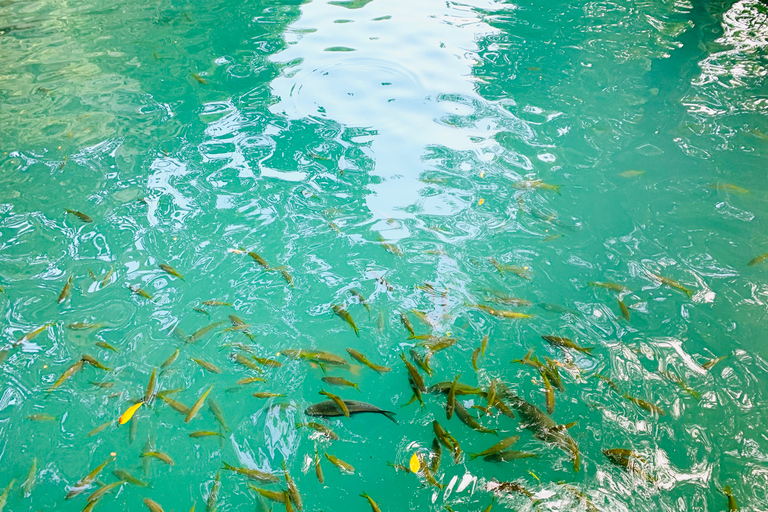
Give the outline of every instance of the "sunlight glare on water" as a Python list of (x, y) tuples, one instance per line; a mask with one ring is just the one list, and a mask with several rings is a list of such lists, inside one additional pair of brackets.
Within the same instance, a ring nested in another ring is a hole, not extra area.
[[(0, 0), (0, 307), (4, 314), (0, 356), (0, 510), (96, 510), (369, 510), (368, 495), (383, 510), (668, 511), (768, 510), (767, 351), (763, 338), (768, 309), (767, 65), (768, 5), (757, 0), (514, 3), (474, 0), (468, 3), (352, 0), (185, 4), (133, 2)], [(282, 494), (290, 474), (302, 498)], [(349, 409), (349, 419), (329, 395), (338, 395)]]

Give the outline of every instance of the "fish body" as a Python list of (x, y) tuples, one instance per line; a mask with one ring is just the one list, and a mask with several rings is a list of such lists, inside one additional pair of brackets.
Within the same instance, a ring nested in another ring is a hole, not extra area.
[(618, 303), (623, 316), (624, 316), (626, 320), (630, 321), (630, 313), (628, 308), (624, 302), (623, 300), (619, 300)]
[(324, 425), (314, 422), (310, 422), (306, 423), (297, 423), (296, 426), (297, 428), (306, 427), (311, 428), (332, 440), (339, 440), (339, 436), (328, 427)]
[(65, 209), (66, 213), (68, 213), (75, 216), (83, 222), (86, 223), (92, 223), (93, 219), (89, 216), (79, 211), (67, 209)]
[(573, 462), (574, 471), (578, 473), (580, 466), (580, 460), (578, 448), (575, 442), (567, 432), (565, 427), (557, 424), (545, 413), (533, 405), (524, 400), (508, 390), (504, 389), (502, 395), (518, 413), (521, 418), (521, 425), (532, 432), (534, 437), (540, 440), (557, 446), (571, 455)]
[(351, 348), (347, 348), (347, 352), (356, 360), (375, 371), (379, 373), (383, 373), (390, 372), (392, 368), (388, 367), (374, 364), (363, 354)]
[(224, 323), (224, 321), (220, 321), (208, 325), (198, 330), (191, 335), (186, 339), (187, 343), (194, 343), (198, 341), (206, 334), (215, 328)]
[(554, 411), (555, 402), (554, 389), (548, 379), (546, 373), (541, 374), (544, 386), (545, 392), (545, 400), (548, 414), (552, 415)]
[[(343, 411), (338, 407), (334, 401), (329, 400), (309, 406), (304, 412), (309, 416), (335, 417), (344, 415)], [(370, 404), (360, 401), (344, 400), (344, 403), (349, 411), (350, 415), (360, 413), (377, 413), (385, 416), (395, 423), (398, 423), (394, 418), (395, 413), (383, 410)]]
[(570, 339), (565, 337), (553, 336), (541, 335), (542, 339), (554, 346), (576, 350), (583, 353), (591, 355), (591, 353), (594, 347), (582, 347), (577, 344)]
[(158, 397), (165, 403), (178, 412), (187, 415), (190, 411), (189, 407), (177, 401), (166, 396), (162, 393), (158, 393)]
[(723, 488), (722, 492), (726, 495), (727, 499), (727, 504), (729, 512), (732, 511), (738, 511), (739, 509), (737, 502), (731, 491), (730, 486), (727, 485)]
[(132, 484), (139, 487), (147, 487), (148, 484), (139, 480), (134, 477), (126, 470), (120, 469), (116, 469), (113, 473), (117, 478), (121, 480)]
[(462, 451), (457, 440), (449, 433), (435, 420), (433, 423), (433, 429), (437, 438), (443, 446), (451, 450), (456, 464), (460, 463)]
[(7, 502), (9, 494), (15, 483), (15, 479), (12, 479), (0, 497), (0, 512), (3, 510)]
[(342, 460), (335, 456), (328, 454), (326, 451), (324, 454), (327, 459), (333, 464), (341, 469), (350, 473), (354, 473), (355, 471), (354, 467), (348, 463)]
[(481, 425), (467, 410), (460, 401), (455, 401), (455, 410), (456, 414), (462, 422), (474, 430), (482, 433), (497, 434), (497, 431), (494, 429), (489, 429)]
[(252, 251), (246, 253), (253, 258), (256, 262), (266, 270), (270, 270), (270, 266), (269, 265), (264, 258), (263, 258), (258, 254)]
[(351, 316), (347, 311), (347, 310), (342, 307), (338, 305), (333, 305), (332, 309), (335, 314), (347, 322), (352, 328), (357, 336), (359, 337), (359, 331), (354, 321)]
[(27, 419), (31, 421), (55, 421), (58, 419), (54, 416), (46, 413), (40, 413), (38, 414), (33, 414), (28, 416)]
[(654, 414), (661, 416), (665, 416), (666, 414), (664, 410), (653, 404), (641, 399), (631, 396), (627, 394), (622, 394), (623, 398)]
[(477, 360), (479, 357), (481, 353), (481, 348), (477, 347), (473, 352), (471, 357), (471, 361), (473, 368), (476, 372), (478, 371)]
[(366, 493), (364, 492), (359, 496), (366, 498), (368, 501), (372, 509), (372, 512), (381, 512), (381, 510), (377, 503)]
[(78, 330), (99, 329), (105, 325), (100, 323), (95, 324), (80, 322), (75, 322), (77, 323), (72, 323), (65, 326), (69, 329), (74, 330)]
[(327, 384), (338, 386), (342, 386), (353, 387), (359, 391), (358, 384), (349, 381), (349, 380), (339, 377), (331, 377), (327, 376), (320, 379)]
[(370, 306), (367, 302), (367, 298), (359, 291), (355, 289), (350, 289), (349, 291), (351, 295), (357, 298), (360, 304), (361, 304), (365, 307), (369, 314), (370, 314)]
[(288, 490), (287, 490), (290, 501), (294, 504), (300, 512), (303, 508), (303, 504), (300, 493), (293, 479), (288, 472), (286, 468), (285, 461), (283, 464), (284, 476)]
[(110, 279), (114, 272), (114, 267), (112, 267), (105, 275), (101, 283), (101, 287), (103, 288), (104, 287), (108, 284)]
[(252, 376), (254, 377), (249, 377), (241, 379), (236, 382), (239, 385), (243, 385), (252, 383), (257, 382), (268, 382), (264, 378), (257, 376)]
[(599, 287), (603, 288), (622, 294), (631, 293), (631, 290), (623, 285), (611, 282), (602, 282), (596, 281), (598, 282), (587, 282), (588, 286)]
[(693, 294), (693, 291), (687, 288), (680, 283), (673, 279), (650, 272), (647, 273), (655, 280), (660, 282), (665, 285), (675, 289), (684, 293), (690, 298)]
[(400, 313), (400, 318), (401, 322), (409, 333), (411, 337), (416, 337), (415, 332), (412, 325), (410, 321), (405, 314), (406, 313)]
[(87, 363), (94, 367), (104, 371), (111, 371), (111, 368), (107, 367), (91, 356), (87, 354), (83, 354), (81, 357), (82, 361)]
[(453, 414), (455, 408), (456, 402), (456, 385), (461, 374), (457, 374), (449, 390), (446, 407), (447, 419), (450, 420)]
[(68, 368), (53, 384), (50, 389), (51, 391), (57, 388), (73, 375), (78, 372), (82, 370), (85, 362), (81, 359)]
[(70, 499), (84, 492), (98, 476), (105, 466), (115, 460), (113, 457), (109, 457), (105, 462), (98, 466), (85, 476), (78, 481), (67, 494), (65, 499)]
[(86, 435), (86, 437), (90, 437), (99, 433), (109, 427), (113, 424), (113, 421), (108, 421), (98, 426), (91, 431)]
[[(480, 389), (457, 381), (455, 392), (456, 395), (474, 395), (483, 396), (487, 395)], [(427, 388), (427, 392), (432, 393), (439, 393), (448, 394), (453, 383), (452, 381), (441, 381)]]
[(172, 364), (178, 357), (180, 353), (180, 348), (176, 348), (174, 352), (161, 364), (160, 368), (165, 368)]
[(232, 466), (223, 461), (224, 469), (235, 472), (252, 480), (264, 482), (275, 483), (279, 483), (279, 478), (271, 473), (268, 473), (249, 468)]
[(433, 372), (428, 363), (432, 353), (428, 353), (423, 359), (420, 354), (416, 350), (412, 349), (409, 352), (409, 353), (413, 361), (426, 373), (431, 376)]
[(407, 368), (410, 377), (413, 381), (416, 386), (420, 391), (425, 392), (426, 388), (423, 379), (416, 368), (406, 359), (403, 353), (401, 353), (400, 356)]
[(715, 190), (743, 194), (749, 194), (751, 190), (728, 183), (711, 183), (707, 185), (707, 187)]
[(168, 455), (162, 452), (158, 451), (151, 451), (147, 452), (140, 454), (141, 457), (152, 457), (157, 459), (171, 466), (175, 465), (174, 460)]
[(90, 503), (98, 500), (106, 494), (110, 492), (115, 488), (123, 485), (127, 482), (123, 481), (119, 481), (106, 485), (104, 485), (100, 488), (95, 491), (87, 497), (87, 502)]
[(153, 300), (153, 299), (152, 295), (137, 285), (128, 285), (129, 289), (134, 293), (144, 298), (151, 300)]
[(511, 446), (519, 440), (519, 436), (512, 436), (506, 438), (495, 444), (489, 448), (481, 452), (477, 453), (470, 453), (470, 460), (483, 456), (483, 457), (507, 450)]
[(636, 453), (630, 450), (617, 448), (618, 449), (610, 449), (602, 450), (605, 457), (613, 464), (623, 468), (630, 472), (651, 480), (643, 471), (639, 463), (645, 461)]
[(230, 306), (231, 308), (231, 303), (224, 302), (216, 300), (207, 300), (202, 302), (203, 305), (208, 306)]
[(260, 364), (267, 367), (276, 368), (281, 367), (284, 365), (280, 362), (272, 359), (266, 358), (262, 358), (254, 356), (253, 359)]
[(701, 398), (700, 394), (683, 381), (683, 379), (668, 370), (660, 369), (659, 373), (688, 393), (697, 400)]
[(507, 450), (485, 456), (483, 460), (490, 462), (507, 462), (524, 458), (535, 458), (539, 456), (535, 453), (512, 450)]
[(315, 461), (315, 470), (318, 481), (322, 484), (324, 483), (324, 477), (320, 463), (320, 459), (317, 450), (316, 450), (314, 463)]
[(560, 195), (560, 189), (563, 185), (552, 185), (545, 182), (539, 179), (532, 180), (520, 180), (514, 183), (513, 187), (519, 190), (531, 189), (548, 190), (553, 191)]
[(223, 416), (223, 412), (217, 403), (213, 398), (209, 398), (208, 401), (209, 408), (217, 421), (224, 430), (225, 431), (229, 431), (230, 429), (227, 425), (225, 420)]
[(96, 346), (115, 352), (120, 352), (116, 348), (108, 343), (100, 341), (95, 343)]
[(748, 266), (751, 266), (756, 265), (762, 262), (767, 258), (768, 258), (768, 253), (764, 253), (756, 257), (749, 261)]
[(143, 502), (151, 512), (164, 512), (164, 510), (158, 503), (153, 500), (149, 498), (145, 498), (144, 497)]
[(213, 431), (196, 431), (189, 434), (190, 439), (191, 438), (198, 438), (218, 436), (219, 437), (225, 437), (221, 433)]
[(478, 309), (482, 310), (493, 316), (498, 318), (509, 319), (520, 319), (531, 318), (533, 315), (517, 312), (516, 311), (502, 310), (495, 309), (485, 305), (478, 304), (473, 306)]
[(220, 478), (220, 472), (221, 471), (217, 472), (210, 492), (206, 504), (206, 512), (215, 512), (216, 508), (216, 504), (221, 483)]
[(199, 83), (205, 85), (209, 84), (209, 81), (199, 75), (194, 73), (190, 73), (191, 76)]
[(343, 400), (338, 396), (322, 390), (318, 393), (331, 399), (342, 412), (343, 412), (344, 416), (348, 418), (350, 416), (350, 412)]
[(222, 373), (222, 370), (217, 366), (205, 360), (197, 358), (189, 358), (195, 362), (206, 370), (213, 373), (220, 374)]
[(32, 464), (26, 478), (22, 484), (23, 495), (25, 498), (30, 496), (36, 481), (37, 467), (37, 457), (33, 458)]
[(253, 393), (252, 396), (258, 398), (262, 399), (269, 398), (273, 398), (285, 396), (285, 395), (280, 393), (266, 392), (256, 392), (258, 393)]
[(185, 419), (185, 423), (187, 423), (193, 419), (197, 414), (199, 410), (202, 406), (211, 390), (213, 389), (213, 385), (211, 385), (198, 399), (193, 405), (190, 409)]
[(159, 268), (169, 274), (182, 280), (184, 280), (184, 277), (173, 267), (169, 265), (165, 264), (159, 264)]
[(234, 361), (250, 369), (260, 372), (262, 372), (261, 368), (255, 361), (250, 359), (239, 353), (235, 353), (237, 354), (232, 354)]
[(494, 297), (488, 297), (486, 300), (489, 302), (493, 302), (499, 304), (512, 306), (517, 307), (523, 307), (532, 306), (532, 302), (524, 299), (513, 297), (497, 292), (492, 292)]
[(71, 293), (72, 279), (74, 277), (70, 276), (64, 286), (58, 297), (57, 302), (59, 304), (66, 300), (66, 299)]
[(56, 323), (48, 323), (24, 335), (15, 342), (14, 341), (13, 346), (17, 346), (30, 341), (37, 337), (40, 334)]

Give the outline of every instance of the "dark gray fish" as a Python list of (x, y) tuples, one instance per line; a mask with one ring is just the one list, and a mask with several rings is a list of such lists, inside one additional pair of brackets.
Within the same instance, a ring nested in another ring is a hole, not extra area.
[[(334, 402), (329, 400), (312, 405), (305, 410), (305, 414), (309, 416), (316, 416), (331, 417), (344, 416), (343, 412)], [(373, 405), (364, 402), (351, 400), (344, 400), (343, 402), (347, 407), (350, 414), (363, 413), (376, 413), (383, 414), (392, 421), (398, 423), (394, 418), (395, 413), (383, 410)]]

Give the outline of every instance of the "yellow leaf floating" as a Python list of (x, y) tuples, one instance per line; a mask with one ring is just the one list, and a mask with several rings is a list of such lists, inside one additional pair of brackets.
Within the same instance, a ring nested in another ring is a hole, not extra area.
[(410, 459), (409, 463), (409, 467), (412, 473), (418, 473), (420, 469), (420, 461), (417, 453), (414, 453)]
[(478, 206), (482, 205), (484, 203), (484, 199), (482, 197), (478, 202)]
[(132, 417), (137, 410), (145, 403), (141, 401), (136, 404), (130, 407), (120, 416), (118, 421), (120, 425), (127, 423)]

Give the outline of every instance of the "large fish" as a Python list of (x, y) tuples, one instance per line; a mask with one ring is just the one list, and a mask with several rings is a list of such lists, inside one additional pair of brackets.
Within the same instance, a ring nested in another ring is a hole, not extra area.
[[(329, 400), (309, 406), (304, 412), (309, 416), (316, 416), (331, 417), (344, 416), (344, 412), (332, 401)], [(346, 405), (350, 415), (358, 413), (376, 413), (383, 414), (392, 421), (398, 423), (394, 418), (395, 413), (383, 410), (373, 405), (361, 401), (343, 400), (344, 404)]]

